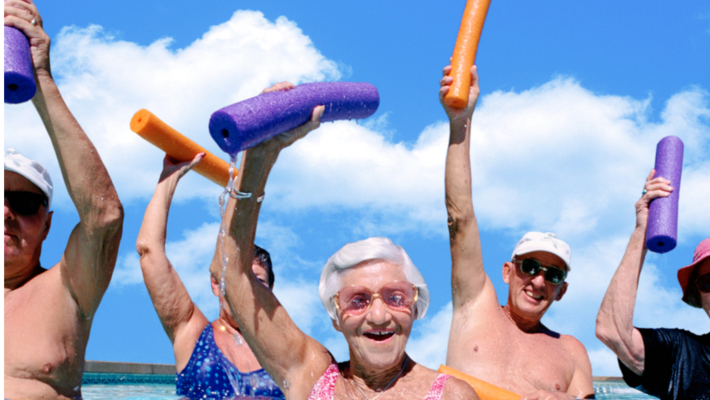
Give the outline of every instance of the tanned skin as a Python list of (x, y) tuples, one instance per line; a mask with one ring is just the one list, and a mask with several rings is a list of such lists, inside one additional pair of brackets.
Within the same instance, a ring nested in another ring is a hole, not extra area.
[[(645, 192), (635, 205), (636, 213), (636, 226), (630, 238), (626, 251), (605, 295), (597, 317), (596, 328), (596, 335), (603, 343), (607, 345), (628, 368), (638, 376), (643, 376), (645, 369), (645, 346), (642, 335), (633, 325), (633, 316), (634, 312), (639, 280), (647, 251), (645, 243), (650, 201), (654, 199), (670, 196), (673, 189), (670, 185), (670, 181), (661, 177), (653, 178), (656, 170), (652, 170), (647, 178), (644, 188)], [(710, 272), (710, 259), (706, 259), (695, 266), (698, 272), (697, 277)], [(701, 305), (710, 318), (710, 293), (704, 293), (700, 292)], [(694, 285), (695, 281), (688, 284)]]
[[(81, 219), (71, 234), (61, 260), (50, 269), (43, 268), (39, 262), (42, 242), (50, 231), (52, 214), (42, 205), (37, 215), (25, 216), (15, 213), (5, 199), (4, 246), (5, 280), (4, 313), (4, 397), (11, 399), (72, 399), (80, 397), (85, 352), (94, 315), (109, 284), (117, 257), (122, 230), (123, 209), (108, 173), (93, 145), (65, 104), (51, 74), (49, 58), (50, 39), (42, 28), (42, 19), (32, 1), (8, 0), (4, 3), (4, 22), (21, 30), (29, 39), (38, 92), (32, 100), (46, 128), (55, 150), (65, 185)], [(4, 191), (27, 191), (42, 193), (39, 188), (19, 174), (5, 171)], [(33, 19), (38, 20), (36, 25), (30, 24)]]
[[(250, 199), (229, 199), (223, 219), (223, 227), (227, 233), (224, 239), (224, 247), (218, 246), (211, 268), (212, 275), (221, 278), (223, 251), (230, 261), (226, 274), (226, 298), (247, 342), (261, 364), (283, 391), (287, 399), (306, 399), (317, 381), (334, 360), (325, 347), (298, 329), (272, 292), (259, 283), (251, 272), (251, 258), (253, 254), (253, 243), (261, 203), (254, 200), (263, 194), (268, 176), (281, 150), (288, 146), (317, 127), (324, 108), (320, 106), (314, 109), (311, 120), (300, 127), (275, 137), (247, 150), (244, 155), (235, 187), (239, 191), (253, 194)], [(418, 399), (426, 395), (438, 373), (420, 365), (408, 358), (402, 346), (388, 346), (376, 357), (363, 337), (367, 330), (395, 328), (400, 336), (397, 343), (402, 343), (411, 328), (413, 317), (410, 312), (388, 310), (378, 298), (369, 310), (356, 318), (340, 315), (334, 326), (343, 333), (350, 346), (351, 361), (340, 364), (340, 373), (335, 386), (335, 397), (339, 399), (363, 399), (356, 385), (372, 399), (391, 382), (394, 382), (377, 400)], [(402, 279), (400, 268), (386, 262), (353, 267), (348, 279), (377, 291), (383, 283), (380, 279)], [(451, 377), (444, 388), (442, 399), (478, 399), (476, 393), (463, 381)], [(288, 90), (294, 85), (277, 83), (278, 90)], [(401, 377), (392, 381), (403, 370)]]
[[(167, 156), (164, 160), (164, 167), (152, 199), (147, 207), (136, 245), (145, 283), (159, 318), (165, 331), (173, 346), (177, 372), (182, 372), (189, 362), (200, 335), (210, 322), (193, 302), (182, 281), (170, 262), (165, 251), (168, 215), (172, 199), (180, 179), (203, 159), (205, 153), (199, 153), (192, 161), (179, 163)], [(248, 346), (238, 344), (234, 338), (241, 336), (241, 330), (232, 316), (229, 307), (221, 307), (219, 316), (212, 324), (215, 342), (222, 353), (243, 373), (250, 372), (261, 369), (260, 364)], [(263, 285), (268, 286), (268, 273), (265, 265), (255, 259), (252, 264), (252, 272)], [(220, 304), (225, 304), (216, 277), (210, 277), (213, 294), (220, 299)]]
[[(441, 82), (440, 99), (450, 121), (450, 139), (446, 163), (445, 183), (452, 264), (453, 317), (447, 352), (447, 365), (467, 374), (523, 396), (526, 400), (551, 399), (593, 398), (591, 365), (585, 348), (576, 338), (551, 331), (539, 322), (552, 302), (561, 299), (567, 288), (566, 282), (556, 286), (546, 282), (541, 273), (533, 277), (521, 273), (515, 263), (505, 262), (502, 267), (504, 281), (510, 286), (507, 306), (501, 307), (492, 283), (483, 266), (480, 237), (472, 199), (470, 148), (471, 144), (471, 121), (480, 90), (475, 66), (471, 69), (472, 79), (468, 105), (462, 109), (451, 108), (442, 101), (453, 80), (448, 74), (452, 67), (446, 66)], [(566, 269), (564, 261), (555, 255), (547, 252), (534, 252), (518, 256), (519, 261), (531, 256), (544, 264)]]

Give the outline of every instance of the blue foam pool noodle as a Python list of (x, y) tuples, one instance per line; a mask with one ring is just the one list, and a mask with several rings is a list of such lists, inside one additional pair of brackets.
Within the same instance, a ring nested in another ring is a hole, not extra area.
[(31, 99), (35, 94), (36, 90), (29, 42), (26, 36), (19, 30), (13, 27), (4, 26), (4, 99), (5, 103), (17, 104), (25, 102)]
[(209, 130), (212, 137), (223, 151), (233, 155), (281, 133), (302, 125), (310, 119), (314, 107), (324, 104), (325, 108), (321, 122), (348, 119), (360, 119), (368, 117), (375, 113), (379, 105), (379, 95), (377, 89), (369, 83), (341, 82), (320, 82), (299, 85), (290, 90), (265, 93), (221, 109), (212, 114), (209, 123)]

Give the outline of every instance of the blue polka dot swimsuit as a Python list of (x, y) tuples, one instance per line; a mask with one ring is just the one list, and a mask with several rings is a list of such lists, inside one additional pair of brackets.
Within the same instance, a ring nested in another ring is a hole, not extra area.
[(212, 325), (208, 324), (198, 339), (195, 348), (187, 365), (181, 373), (177, 374), (177, 380), (176, 387), (178, 395), (186, 396), (192, 399), (221, 399), (239, 396), (269, 399), (284, 399), (284, 395), (279, 388), (263, 368), (252, 372), (242, 373), (229, 361), (216, 345)]

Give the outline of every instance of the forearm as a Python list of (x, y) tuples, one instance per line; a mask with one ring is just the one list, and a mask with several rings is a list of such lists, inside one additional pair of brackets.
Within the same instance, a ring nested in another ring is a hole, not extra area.
[(38, 71), (38, 81), (37, 95), (33, 98), (33, 102), (46, 128), (55, 149), (67, 189), (83, 222), (92, 222), (92, 216), (96, 216), (99, 221), (122, 221), (123, 211), (118, 196), (107, 171), (93, 144), (84, 132), (66, 105), (52, 76), (47, 72)]
[(159, 182), (153, 195), (147, 207), (137, 239), (136, 247), (141, 258), (150, 254), (158, 252), (164, 254), (167, 234), (167, 224), (169, 212), (172, 200), (177, 183), (177, 179), (172, 179), (168, 178)]
[(479, 231), (473, 207), (472, 197), (470, 149), (471, 117), (458, 120), (454, 119), (450, 120), (450, 140), (446, 158), (445, 177), (446, 202), (452, 261), (452, 290), (454, 298), (454, 305), (458, 306), (472, 299), (475, 293), (480, 293), (485, 280), (485, 273), (483, 269)]
[(597, 337), (603, 342), (624, 361), (637, 360), (643, 357), (643, 343), (638, 343), (638, 339), (634, 333), (633, 316), (638, 287), (638, 283), (646, 252), (645, 243), (645, 225), (637, 226), (631, 237), (625, 253), (605, 295), (597, 319)]

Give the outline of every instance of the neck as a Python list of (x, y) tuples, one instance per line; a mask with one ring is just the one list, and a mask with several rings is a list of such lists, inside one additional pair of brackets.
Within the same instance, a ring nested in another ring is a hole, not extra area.
[(32, 268), (15, 268), (11, 265), (5, 264), (5, 271), (4, 284), (5, 289), (13, 290), (22, 286), (36, 276), (45, 271), (41, 266), (38, 260)]
[(535, 319), (527, 318), (523, 316), (518, 314), (510, 306), (510, 302), (503, 307), (504, 313), (508, 316), (513, 323), (522, 331), (530, 333), (535, 332), (540, 332), (544, 328), (539, 319)]
[(225, 331), (233, 335), (237, 334), (241, 335), (241, 332), (237, 323), (234, 319), (220, 314), (219, 318), (215, 322), (219, 330)]
[(389, 386), (394, 385), (393, 381), (400, 375), (407, 371), (406, 364), (409, 364), (409, 357), (404, 353), (395, 365), (389, 368), (376, 370), (368, 367), (360, 363), (351, 354), (350, 367), (350, 378), (361, 388), (366, 388), (379, 393)]

